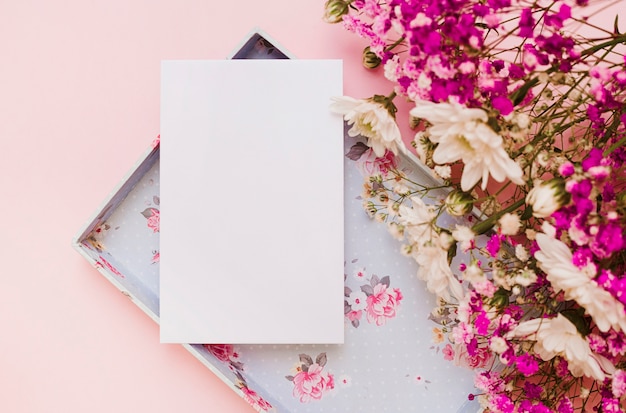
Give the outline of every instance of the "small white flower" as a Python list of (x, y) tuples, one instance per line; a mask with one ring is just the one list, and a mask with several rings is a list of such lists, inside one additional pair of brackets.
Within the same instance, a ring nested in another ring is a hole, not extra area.
[(572, 225), (568, 230), (568, 234), (571, 240), (577, 244), (577, 245), (582, 246), (587, 244), (589, 240), (589, 236), (585, 233), (585, 231), (579, 228), (575, 225)]
[(353, 291), (346, 299), (348, 303), (351, 307), (353, 311), (357, 311), (365, 309), (367, 305), (367, 296), (364, 292), (360, 291)]
[(516, 235), (521, 227), (520, 217), (516, 214), (506, 213), (499, 220), (500, 230), (503, 235)]
[(492, 336), (489, 341), (489, 348), (493, 351), (498, 354), (502, 354), (504, 352), (508, 349), (508, 347), (504, 338), (497, 336)]
[(455, 230), (453, 230), (452, 235), (460, 244), (463, 251), (466, 251), (472, 247), (472, 241), (474, 240), (475, 236), (474, 232), (469, 227), (461, 225), (456, 225)]
[(507, 178), (517, 185), (523, 184), (523, 172), (519, 165), (511, 159), (504, 149), (502, 137), (487, 125), (488, 116), (484, 110), (476, 108), (467, 108), (455, 103), (436, 103), (425, 101), (416, 101), (416, 107), (411, 110), (410, 114), (415, 117), (426, 120), (433, 125), (428, 130), (431, 141), (439, 144), (433, 154), (433, 161), (439, 164), (446, 164), (462, 160), (464, 165), (461, 181), (461, 186), (464, 191), (468, 191), (482, 179), (482, 190), (486, 188), (489, 174), (498, 182), (502, 182)]
[(412, 28), (416, 28), (430, 25), (432, 23), (432, 19), (427, 16), (424, 13), (421, 12), (417, 13), (415, 18), (410, 22), (410, 27)]
[(398, 66), (399, 58), (396, 54), (392, 59), (387, 60), (387, 61), (384, 66), (384, 75), (388, 80), (392, 82), (396, 82), (398, 78)]
[(410, 193), (410, 189), (404, 184), (400, 182), (397, 182), (393, 184), (393, 192), (394, 192), (399, 195), (405, 195), (409, 193)]
[(569, 198), (569, 194), (565, 190), (564, 185), (564, 181), (560, 179), (551, 179), (551, 180), (539, 183), (530, 190), (526, 197), (526, 203), (532, 207), (533, 215), (538, 218), (545, 218), (549, 216), (568, 202)]
[(524, 268), (518, 272), (514, 279), (514, 282), (519, 285), (526, 287), (536, 282), (537, 280), (537, 276), (535, 272), (528, 268)]
[(515, 120), (517, 124), (520, 129), (526, 129), (530, 124), (530, 118), (527, 114), (523, 113), (516, 113), (515, 118)]
[(479, 283), (485, 280), (484, 272), (479, 266), (474, 263), (469, 265), (463, 273), (463, 278), (472, 284)]
[(517, 244), (515, 248), (515, 255), (517, 259), (523, 262), (527, 262), (530, 257), (528, 252), (521, 244)]
[(568, 368), (574, 377), (579, 377), (583, 375), (602, 381), (606, 378), (606, 373), (611, 374), (615, 368), (606, 358), (592, 352), (587, 341), (580, 335), (572, 322), (559, 313), (556, 318), (550, 319), (539, 318), (521, 322), (512, 332), (512, 336), (536, 341), (534, 350), (545, 362), (557, 356), (565, 358), (568, 362)]
[(368, 144), (374, 151), (377, 157), (383, 157), (387, 148), (395, 154), (398, 154), (398, 146), (403, 144), (400, 131), (395, 120), (388, 110), (378, 103), (368, 100), (360, 100), (345, 96), (343, 97), (333, 97), (333, 102), (330, 107), (332, 111), (343, 115), (348, 124), (352, 126), (348, 133), (352, 137), (360, 135), (368, 138)]
[(449, 179), (451, 176), (451, 168), (449, 165), (445, 165), (441, 166), (442, 165), (436, 165), (434, 168), (434, 172), (440, 177), (443, 179)]

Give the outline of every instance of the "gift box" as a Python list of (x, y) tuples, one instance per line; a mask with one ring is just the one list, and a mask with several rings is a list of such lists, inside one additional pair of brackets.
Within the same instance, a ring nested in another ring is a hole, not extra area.
[[(456, 412), (463, 406), (473, 388), (472, 373), (459, 368), (444, 359), (446, 344), (433, 341), (433, 326), (428, 318), (435, 299), (415, 279), (416, 263), (400, 254), (397, 242), (384, 228), (371, 221), (362, 208), (362, 172), (371, 166), (363, 155), (356, 164), (349, 155), (345, 160), (345, 345), (279, 345), (183, 344), (195, 357), (259, 411), (298, 412), (356, 411), (363, 412), (395, 411), (402, 412), (441, 411)], [(159, 323), (159, 229), (160, 217), (159, 162), (160, 147), (158, 137), (73, 240), (73, 247), (94, 266), (102, 275), (155, 321)], [(293, 57), (264, 32), (255, 29), (228, 58), (239, 59), (284, 59)], [(433, 177), (404, 154), (394, 161), (415, 179), (431, 181)], [(302, 303), (315, 311), (315, 305), (324, 305), (308, 295), (303, 284)], [(355, 139), (346, 135), (345, 152), (348, 156), (355, 145), (364, 150)]]

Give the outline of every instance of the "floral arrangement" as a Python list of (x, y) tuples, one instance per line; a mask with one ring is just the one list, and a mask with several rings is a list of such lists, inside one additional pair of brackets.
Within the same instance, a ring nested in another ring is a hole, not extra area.
[[(347, 156), (365, 166), (364, 208), (371, 217), (386, 224), (391, 234), (403, 242), (402, 251), (420, 264), (417, 276), (439, 300), (430, 317), (444, 346), (444, 357), (475, 370), (475, 395), (487, 412), (626, 412), (626, 167), (626, 80), (625, 35), (620, 33), (617, 16), (612, 25), (593, 24), (594, 13), (621, 3), (607, 0), (543, 1), (513, 0), (327, 0), (325, 18), (362, 37), (367, 44), (362, 56), (365, 67), (378, 70), (391, 82), (390, 93), (363, 99), (336, 97), (331, 107), (348, 121), (350, 136), (364, 138), (353, 146)], [(431, 169), (438, 183), (433, 185), (417, 182), (398, 164), (398, 154), (408, 153), (404, 141), (411, 141), (418, 158)], [(401, 129), (411, 126), (415, 138), (403, 139)], [(408, 102), (408, 111), (397, 110), (398, 99)]]

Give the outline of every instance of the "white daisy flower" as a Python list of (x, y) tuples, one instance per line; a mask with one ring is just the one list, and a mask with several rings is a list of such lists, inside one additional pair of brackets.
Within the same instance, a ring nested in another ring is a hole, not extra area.
[(398, 146), (402, 145), (401, 133), (394, 118), (384, 106), (370, 100), (356, 99), (345, 96), (342, 97), (332, 97), (333, 102), (330, 107), (331, 111), (343, 115), (348, 124), (352, 126), (348, 133), (352, 137), (360, 135), (364, 137), (368, 138), (368, 144), (373, 150), (377, 157), (383, 157), (387, 148), (395, 154), (398, 154)]
[(550, 319), (539, 318), (521, 322), (511, 334), (516, 337), (521, 337), (536, 341), (534, 350), (545, 362), (557, 356), (567, 359), (569, 371), (577, 378), (583, 375), (602, 381), (606, 378), (606, 373), (611, 374), (615, 369), (611, 362), (602, 356), (592, 352), (587, 341), (579, 334), (574, 324), (561, 314), (558, 314), (556, 318)]
[(504, 149), (502, 137), (487, 125), (488, 116), (484, 110), (476, 108), (468, 108), (456, 103), (436, 103), (418, 100), (415, 107), (409, 112), (413, 116), (427, 121), (432, 125), (428, 130), (432, 142), (439, 144), (433, 154), (433, 161), (439, 164), (448, 164), (462, 159), (464, 166), (461, 181), (461, 186), (464, 191), (468, 191), (482, 179), (481, 189), (486, 189), (489, 174), (498, 182), (502, 182), (507, 178), (517, 185), (523, 184), (523, 172), (519, 165), (511, 159)]
[(534, 254), (540, 267), (546, 274), (547, 279), (552, 285), (556, 291), (564, 291), (565, 299), (575, 301), (585, 309), (586, 313), (591, 316), (600, 330), (605, 333), (611, 328), (617, 331), (626, 331), (626, 317), (623, 304), (617, 300), (607, 291), (602, 288), (592, 279), (594, 275), (590, 271), (585, 272), (575, 266), (572, 262), (572, 253), (565, 243), (539, 232), (535, 238), (540, 249)]

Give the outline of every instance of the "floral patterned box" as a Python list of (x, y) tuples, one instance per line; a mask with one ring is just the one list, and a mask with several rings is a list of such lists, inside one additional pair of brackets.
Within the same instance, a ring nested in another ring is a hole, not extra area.
[[(384, 227), (372, 222), (362, 208), (362, 173), (379, 166), (371, 162), (364, 149), (355, 157), (353, 148), (362, 148), (357, 141), (346, 136), (345, 181), (345, 345), (184, 345), (194, 356), (259, 411), (292, 412), (441, 412), (476, 411), (476, 406), (466, 404), (467, 397), (473, 390), (471, 371), (459, 368), (449, 361), (453, 356), (449, 346), (439, 340), (441, 335), (429, 318), (434, 299), (416, 279), (417, 265), (399, 253), (399, 246)], [(73, 245), (95, 268), (155, 321), (159, 320), (159, 144), (158, 138), (75, 239)], [(274, 46), (275, 42), (262, 32), (254, 31), (230, 58), (292, 58), (289, 54)], [(432, 177), (405, 155), (396, 161), (416, 179), (432, 181)], [(308, 296), (303, 285), (302, 304), (312, 309), (323, 304)]]

